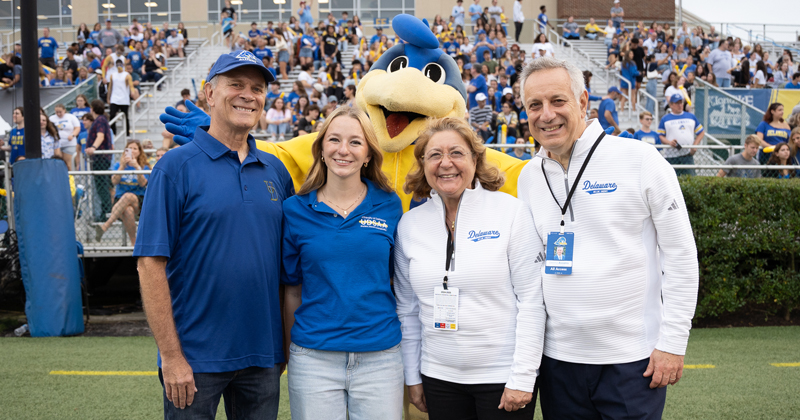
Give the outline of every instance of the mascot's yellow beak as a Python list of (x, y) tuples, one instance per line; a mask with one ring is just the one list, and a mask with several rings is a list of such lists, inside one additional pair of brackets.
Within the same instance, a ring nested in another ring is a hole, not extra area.
[(451, 86), (434, 82), (423, 75), (421, 71), (410, 66), (391, 73), (381, 70), (372, 70), (365, 75), (359, 84), (356, 95), (356, 104), (367, 113), (371, 121), (381, 148), (386, 152), (393, 153), (401, 151), (415, 141), (424, 127), (428, 117), (439, 118), (449, 116), (463, 118), (466, 114), (465, 102), (460, 93)]

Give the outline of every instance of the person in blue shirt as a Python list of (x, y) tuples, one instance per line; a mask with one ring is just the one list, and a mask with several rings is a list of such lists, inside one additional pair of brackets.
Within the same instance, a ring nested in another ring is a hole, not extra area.
[[(637, 77), (641, 74), (634, 59), (634, 53), (632, 50), (628, 50), (624, 55), (621, 65), (620, 76), (621, 74), (620, 89), (631, 99), (631, 107), (635, 110), (637, 93)], [(626, 101), (624, 95), (620, 100), (620, 109), (624, 109)]]
[(608, 94), (602, 100), (598, 108), (598, 119), (601, 125), (604, 130), (610, 127), (614, 127), (615, 131), (621, 131), (618, 126), (619, 122), (618, 116), (616, 108), (615, 100), (621, 97), (621, 91), (615, 86), (611, 86), (608, 90)]
[(221, 27), (223, 34), (224, 39), (225, 37), (225, 43), (226, 47), (230, 48), (231, 46), (232, 39), (231, 35), (234, 27), (236, 23), (235, 20), (228, 15), (227, 12), (221, 12)]
[(266, 56), (272, 58), (273, 54), (271, 50), (267, 46), (267, 42), (265, 38), (259, 37), (256, 44), (259, 48), (255, 48), (252, 52), (259, 60), (263, 60)]
[(23, 107), (18, 107), (14, 109), (12, 116), (12, 122), (17, 126), (11, 129), (9, 136), (9, 143), (10, 149), (9, 160), (12, 164), (25, 157), (24, 130), (24, 111)]
[(642, 128), (634, 133), (633, 138), (644, 142), (653, 145), (661, 143), (658, 133), (651, 130), (651, 126), (654, 119), (652, 114), (647, 111), (640, 113), (639, 121)]
[(469, 6), (468, 11), (473, 28), (473, 33), (475, 33), (477, 27), (476, 24), (481, 15), (483, 10), (479, 4), (480, 0), (474, 0), (473, 4)]
[[(102, 224), (95, 225), (96, 234), (95, 239), (100, 242), (104, 233), (109, 229), (116, 220), (120, 219), (131, 242), (136, 244), (136, 222), (135, 218), (139, 213), (145, 193), (149, 175), (142, 174), (121, 174), (111, 176), (111, 181), (115, 188), (115, 202), (112, 208), (108, 219)], [(143, 151), (140, 143), (135, 140), (129, 140), (119, 162), (115, 163), (111, 169), (115, 171), (130, 170), (149, 170), (150, 168), (147, 162), (147, 157)]]
[(293, 182), (283, 163), (274, 156), (257, 149), (250, 131), (258, 122), (272, 75), (255, 56), (235, 52), (220, 56), (208, 74), (204, 92), (210, 111), (210, 125), (197, 128), (192, 142), (168, 152), (155, 165), (148, 181), (133, 254), (138, 260), (143, 305), (159, 351), (159, 378), (162, 382), (164, 418), (213, 418), (224, 392), (227, 418), (276, 419), (279, 405), (280, 377), (285, 362), (279, 296), (283, 202), (294, 194)]
[(371, 37), (369, 43), (369, 47), (370, 47), (377, 42), (380, 42), (380, 40), (383, 35), (383, 28), (379, 26), (375, 27), (376, 33), (376, 34)]
[(800, 89), (800, 72), (797, 72), (792, 75), (792, 81), (788, 83), (784, 86), (784, 89)]
[(546, 26), (550, 26), (551, 28), (555, 29), (549, 21), (549, 19), (546, 14), (546, 6), (542, 5), (540, 8), (540, 13), (537, 17), (538, 24), (540, 33), (546, 33)]
[(127, 58), (131, 65), (134, 71), (141, 76), (142, 74), (142, 67), (144, 63), (144, 56), (142, 50), (142, 43), (138, 40), (134, 45), (134, 50), (129, 52), (127, 55)]
[[(790, 137), (791, 128), (787, 122), (783, 119), (784, 109), (783, 104), (775, 102), (770, 105), (764, 114), (763, 119), (756, 128), (756, 136), (760, 139), (762, 148), (774, 146), (782, 142), (788, 142)], [(771, 153), (766, 152), (762, 149), (759, 153), (759, 163), (764, 164), (770, 159)]]
[[(275, 81), (270, 84), (270, 91), (267, 93), (265, 105), (265, 109), (268, 109), (276, 98), (283, 97), (284, 93), (280, 91), (280, 82)], [(290, 102), (287, 97), (286, 103)]]
[(467, 88), (469, 103), (468, 109), (471, 109), (477, 106), (477, 101), (475, 98), (478, 93), (488, 94), (488, 86), (485, 78), (480, 72), (477, 66), (468, 64), (464, 67), (468, 66), (472, 76), (472, 80)]
[(88, 131), (95, 119), (92, 113), (90, 112), (85, 114), (81, 118), (81, 131), (77, 137), (77, 141), (80, 151), (75, 154), (73, 163), (75, 168), (78, 170), (84, 170), (80, 163), (86, 161), (86, 157), (85, 153), (88, 136)]
[(102, 62), (94, 53), (88, 52), (86, 58), (90, 60), (88, 66), (92, 73), (93, 72), (94, 72), (102, 67)]
[[(515, 157), (521, 160), (528, 160), (532, 159), (531, 153), (529, 152), (528, 148), (522, 148), (519, 147), (515, 148), (511, 148), (505, 153), (510, 156)], [(517, 144), (526, 144), (525, 139), (521, 137), (515, 138), (509, 137), (506, 142)]]
[(300, 40), (300, 46), (301, 46), (299, 55), (301, 68), (305, 64), (312, 64), (314, 60), (314, 54), (317, 46), (313, 36), (307, 34), (303, 34)]
[(305, 30), (305, 25), (307, 24), (311, 27), (313, 27), (314, 21), (311, 10), (311, 6), (312, 0), (301, 0), (299, 4), (299, 8), (298, 13), (301, 27)]
[[(402, 214), (402, 205), (382, 169), (382, 153), (370, 122), (365, 113), (357, 108), (344, 106), (337, 109), (327, 118), (311, 148), (314, 160), (306, 180), (296, 196), (286, 200), (284, 207), (282, 252), (283, 264), (282, 283), (286, 284), (285, 303), (287, 340), (290, 344), (288, 377), (292, 419), (324, 419), (323, 413), (358, 413), (358, 418), (400, 420), (402, 415), (404, 374), (400, 348), (401, 332), (391, 285), (395, 232)], [(358, 362), (358, 369), (346, 375), (352, 360)]]
[(459, 53), (460, 48), (460, 44), (454, 40), (452, 41), (449, 40), (443, 44), (443, 48), (447, 54), (455, 58)]
[(256, 22), (252, 22), (251, 24), (251, 28), (248, 32), (248, 36), (250, 39), (250, 41), (254, 43), (258, 38), (262, 38), (262, 34), (263, 35), (262, 31), (258, 29), (258, 26)]
[[(70, 110), (70, 113), (80, 120), (86, 114), (90, 113), (91, 109), (89, 106), (88, 100), (85, 95), (81, 94), (76, 96), (75, 103), (75, 107)], [(81, 132), (85, 132), (88, 130), (82, 127)]]
[(58, 43), (54, 37), (50, 37), (50, 28), (43, 28), (43, 37), (39, 38), (38, 42), (38, 46), (41, 50), (40, 61), (43, 65), (53, 68), (57, 66), (55, 54), (58, 47)]
[(583, 71), (583, 72), (585, 88), (589, 94), (589, 101), (597, 101), (602, 100), (602, 96), (592, 95), (590, 84), (593, 73), (588, 70)]

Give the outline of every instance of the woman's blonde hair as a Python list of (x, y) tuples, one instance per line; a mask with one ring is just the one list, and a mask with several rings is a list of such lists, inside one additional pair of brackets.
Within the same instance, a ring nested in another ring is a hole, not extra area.
[(368, 147), (371, 159), (366, 167), (361, 167), (361, 176), (371, 181), (379, 188), (388, 192), (394, 191), (387, 177), (382, 170), (383, 155), (373, 128), (366, 114), (358, 108), (344, 106), (338, 108), (330, 114), (321, 127), (311, 149), (314, 160), (304, 183), (297, 194), (304, 195), (321, 188), (327, 181), (327, 165), (322, 159), (322, 143), (330, 125), (334, 120), (340, 117), (347, 117), (352, 118), (359, 122)]
[(413, 195), (414, 199), (419, 200), (429, 197), (432, 189), (427, 180), (424, 169), (424, 155), (427, 144), (435, 134), (446, 131), (456, 132), (466, 143), (472, 154), (473, 160), (476, 165), (475, 176), (472, 183), (473, 188), (476, 179), (484, 189), (490, 191), (497, 191), (505, 182), (504, 174), (497, 167), (486, 160), (486, 148), (464, 119), (449, 117), (438, 119), (429, 119), (425, 128), (417, 140), (414, 152), (417, 164), (407, 176), (404, 188), (405, 192)]

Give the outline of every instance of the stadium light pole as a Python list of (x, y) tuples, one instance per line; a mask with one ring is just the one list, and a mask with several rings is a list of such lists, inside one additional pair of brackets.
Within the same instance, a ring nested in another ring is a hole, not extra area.
[(683, 19), (682, 0), (678, 0), (679, 16), (679, 26), (682, 27)]
[(28, 159), (41, 157), (40, 105), (38, 71), (38, 43), (37, 39), (38, 31), (37, 1), (20, 1), (21, 55), (22, 53), (24, 122), (27, 129), (25, 133), (25, 155)]

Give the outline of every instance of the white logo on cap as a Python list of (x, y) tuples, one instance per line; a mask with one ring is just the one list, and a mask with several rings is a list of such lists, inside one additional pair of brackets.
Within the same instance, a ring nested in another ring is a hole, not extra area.
[(247, 51), (241, 51), (236, 57), (238, 60), (243, 61), (247, 61), (258, 64), (257, 58), (251, 52)]

